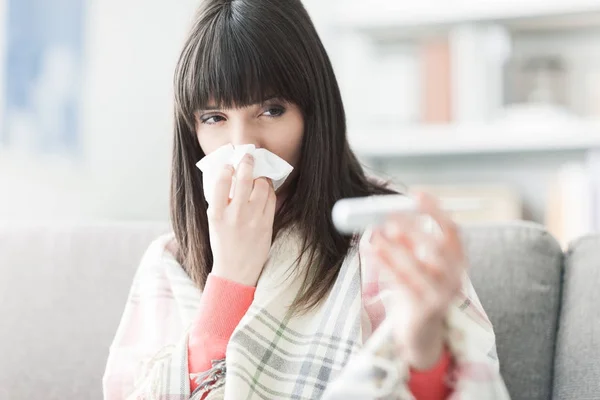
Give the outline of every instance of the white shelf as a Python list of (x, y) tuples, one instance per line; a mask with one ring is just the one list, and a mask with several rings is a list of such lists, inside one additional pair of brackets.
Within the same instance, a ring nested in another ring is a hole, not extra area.
[(526, 126), (514, 127), (499, 124), (495, 125), (477, 124), (458, 126), (439, 126), (369, 131), (349, 133), (349, 141), (356, 154), (362, 157), (390, 157), (397, 158), (435, 156), (440, 155), (450, 156), (454, 155), (506, 153), (564, 151), (600, 148), (600, 122), (582, 122), (580, 123), (556, 124), (552, 126)]
[(551, 18), (565, 16), (585, 16), (591, 13), (600, 13), (600, 0), (424, 0), (417, 3), (408, 1), (386, 0), (353, 1), (337, 9), (336, 25), (340, 28), (366, 30), (383, 30), (393, 28), (397, 29), (424, 28), (428, 26), (449, 25), (468, 22), (487, 21), (506, 21), (536, 18)]

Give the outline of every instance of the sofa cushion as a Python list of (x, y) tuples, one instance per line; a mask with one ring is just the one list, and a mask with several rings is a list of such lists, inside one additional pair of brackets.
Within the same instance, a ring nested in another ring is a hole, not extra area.
[(169, 230), (166, 224), (135, 224), (130, 225), (26, 227), (0, 226), (0, 314), (2, 318), (0, 333), (0, 399), (25, 399), (42, 398), (46, 400), (83, 399), (102, 399), (101, 382), (109, 346), (116, 331), (134, 274), (143, 253), (152, 240)]
[(560, 288), (563, 253), (557, 241), (540, 226), (531, 223), (519, 222), (505, 225), (471, 227), (464, 230), (464, 237), (471, 265), (470, 274), (475, 288), (486, 311), (494, 326), (501, 371), (513, 400), (545, 400), (551, 398), (554, 347), (560, 298)]
[(562, 400), (573, 399), (595, 399), (600, 397), (600, 289), (600, 236), (589, 236), (574, 242), (570, 247), (566, 257), (563, 290), (562, 308), (560, 317), (557, 341), (555, 364), (554, 399)]

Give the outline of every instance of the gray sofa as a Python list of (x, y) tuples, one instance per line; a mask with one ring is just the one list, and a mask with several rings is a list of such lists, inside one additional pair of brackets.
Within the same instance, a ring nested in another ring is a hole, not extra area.
[[(46, 400), (101, 399), (101, 381), (108, 348), (118, 324), (136, 266), (147, 245), (157, 236), (169, 230), (165, 224), (115, 225), (80, 226), (0, 226), (0, 400), (42, 398)], [(472, 266), (471, 273), (474, 284), (495, 327), (502, 372), (513, 399), (533, 400), (544, 399), (600, 399), (600, 295), (597, 287), (600, 283), (600, 237), (587, 237), (577, 240), (565, 255), (554, 239), (539, 226), (527, 223), (509, 224), (466, 228), (464, 234)]]

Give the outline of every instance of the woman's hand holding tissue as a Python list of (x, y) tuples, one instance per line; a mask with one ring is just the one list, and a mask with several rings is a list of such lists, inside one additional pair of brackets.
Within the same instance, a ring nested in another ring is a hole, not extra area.
[[(396, 295), (403, 297), (397, 301), (395, 320), (395, 337), (403, 355), (411, 367), (420, 370), (426, 370), (433, 367), (439, 360), (444, 348), (445, 318), (451, 303), (460, 291), (466, 260), (456, 225), (440, 208), (432, 197), (423, 194), (418, 196), (419, 206), (419, 213), (398, 215), (388, 220), (385, 225), (373, 234), (368, 255), (381, 270), (391, 275)], [(437, 232), (426, 231), (421, 216), (428, 216), (442, 229)]]
[(208, 210), (210, 241), (213, 254), (213, 264), (212, 273), (220, 277), (250, 286), (256, 286), (257, 282), (268, 256), (271, 245), (276, 204), (276, 196), (271, 181), (265, 178), (253, 179), (254, 159), (251, 154), (246, 154), (237, 169), (234, 193), (231, 201), (229, 197), (234, 175), (234, 168), (229, 165), (222, 170), (217, 182)]

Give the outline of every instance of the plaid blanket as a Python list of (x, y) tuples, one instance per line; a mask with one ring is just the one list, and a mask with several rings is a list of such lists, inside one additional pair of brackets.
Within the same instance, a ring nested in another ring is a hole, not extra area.
[[(299, 400), (326, 399), (413, 399), (407, 385), (409, 369), (393, 344), (391, 334), (394, 296), (386, 296), (386, 277), (374, 273), (356, 250), (348, 256), (332, 289), (318, 308), (299, 316), (289, 314), (289, 307), (300, 288), (302, 268), (292, 268), (299, 252), (297, 236), (289, 231), (273, 244), (269, 258), (257, 286), (254, 302), (235, 330), (229, 342), (224, 360), (215, 360), (211, 370), (197, 376), (189, 376), (187, 356), (187, 335), (201, 299), (201, 293), (165, 247), (173, 235), (158, 238), (148, 249), (137, 272), (122, 319), (111, 348), (103, 381), (104, 399), (154, 399), (167, 400), (200, 399), (208, 392), (208, 399), (295, 399)], [(447, 317), (447, 342), (454, 359), (454, 366), (446, 378), (453, 389), (452, 399), (508, 399), (509, 395), (500, 376), (493, 329), (467, 277), (461, 294)], [(190, 392), (190, 378), (196, 379), (201, 385), (194, 393)]]

